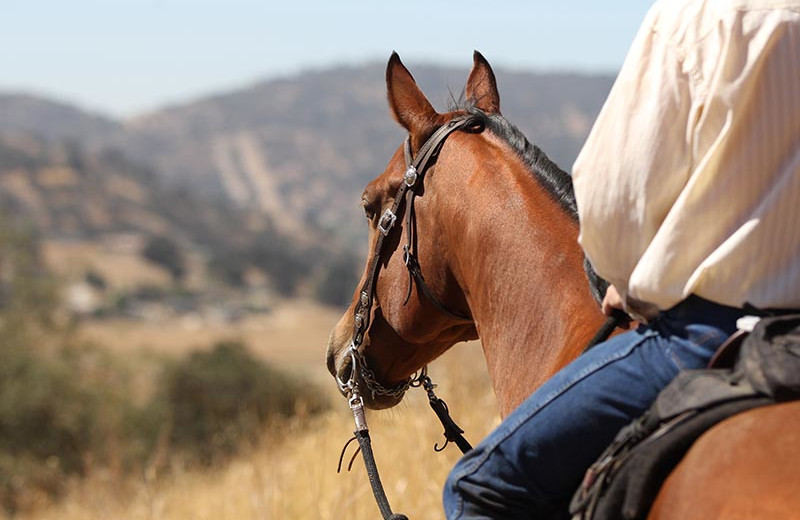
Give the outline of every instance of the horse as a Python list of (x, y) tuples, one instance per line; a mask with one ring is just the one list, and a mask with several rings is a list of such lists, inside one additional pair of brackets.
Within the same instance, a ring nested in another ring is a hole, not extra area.
[[(339, 382), (350, 379), (363, 389), (364, 405), (375, 410), (397, 405), (414, 374), (458, 342), (480, 339), (501, 415), (507, 415), (551, 375), (575, 358), (605, 320), (597, 299), (605, 288), (587, 263), (577, 241), (579, 227), (571, 179), (501, 114), (496, 78), (487, 60), (476, 51), (464, 92), (466, 104), (445, 113), (436, 112), (396, 53), (391, 56), (385, 73), (391, 116), (408, 132), (407, 143), (396, 150), (384, 172), (367, 185), (360, 199), (369, 225), (370, 253), (350, 306), (331, 332), (327, 347), (327, 367)], [(667, 479), (649, 513), (649, 519), (800, 518), (800, 487), (795, 473), (800, 456), (800, 403), (787, 403), (746, 412), (722, 422), (704, 434)], [(436, 161), (421, 184), (407, 165), (410, 156), (431, 153)], [(430, 150), (421, 150), (431, 137), (455, 121), (462, 122)], [(398, 192), (406, 191), (410, 172), (414, 178), (412, 203), (398, 205)], [(356, 354), (367, 369), (355, 370)]]

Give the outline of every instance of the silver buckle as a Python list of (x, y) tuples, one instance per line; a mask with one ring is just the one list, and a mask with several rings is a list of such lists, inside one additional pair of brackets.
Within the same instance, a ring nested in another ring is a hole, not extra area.
[(386, 237), (396, 221), (397, 217), (391, 210), (392, 209), (387, 209), (383, 214), (379, 220), (378, 224), (378, 228), (381, 233)]
[(413, 165), (409, 166), (404, 175), (404, 180), (405, 184), (411, 187), (415, 184), (418, 177), (418, 174), (416, 169)]

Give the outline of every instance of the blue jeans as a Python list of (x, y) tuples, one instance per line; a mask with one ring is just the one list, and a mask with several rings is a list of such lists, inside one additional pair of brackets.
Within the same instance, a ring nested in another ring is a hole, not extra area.
[(659, 392), (683, 369), (704, 368), (717, 348), (735, 329), (736, 319), (745, 313), (740, 309), (723, 306), (692, 296), (670, 310), (661, 313), (649, 324), (619, 335), (597, 346), (561, 370), (536, 391), (501, 423), (499, 427), (457, 463), (446, 482), (444, 493), (445, 511), (448, 519), (504, 519), (559, 518), (567, 516), (568, 501), (579, 485), (584, 473), (613, 439), (618, 431), (649, 408)]

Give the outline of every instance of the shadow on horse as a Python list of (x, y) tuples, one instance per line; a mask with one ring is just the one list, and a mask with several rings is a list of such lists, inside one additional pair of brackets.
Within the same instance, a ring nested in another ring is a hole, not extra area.
[[(349, 349), (358, 335), (358, 355), (369, 370), (356, 370), (351, 378), (362, 388), (383, 390), (362, 392), (366, 406), (377, 410), (398, 404), (411, 377), (454, 344), (480, 338), (502, 416), (509, 413), (557, 370), (575, 358), (604, 321), (596, 296), (605, 288), (587, 266), (577, 240), (579, 229), (571, 178), (502, 116), (495, 75), (486, 60), (476, 51), (466, 86), (464, 106), (442, 114), (436, 112), (396, 54), (392, 54), (386, 71), (389, 106), (393, 118), (408, 131), (407, 143), (396, 150), (385, 171), (366, 186), (361, 200), (369, 226), (371, 252), (351, 306), (331, 332), (327, 353), (328, 370), (340, 381), (350, 379), (354, 361)], [(650, 512), (650, 519), (800, 518), (800, 403), (789, 403), (753, 410), (726, 420), (704, 434), (665, 482)], [(396, 205), (397, 194), (408, 183), (407, 158), (429, 152), (435, 161), (422, 182), (412, 184), (411, 203)], [(420, 150), (430, 137), (455, 120), (461, 122), (434, 150)], [(410, 276), (409, 263), (418, 271)]]

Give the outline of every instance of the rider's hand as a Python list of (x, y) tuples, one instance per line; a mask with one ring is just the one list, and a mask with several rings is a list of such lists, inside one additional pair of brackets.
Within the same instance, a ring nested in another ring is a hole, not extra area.
[(617, 289), (613, 285), (609, 285), (601, 305), (603, 314), (610, 317), (614, 309), (625, 311), (622, 299)]
[[(620, 312), (621, 310), (622, 315), (627, 317), (622, 298), (617, 289), (613, 285), (609, 285), (601, 305), (602, 311), (605, 315), (610, 317), (615, 311)], [(629, 320), (618, 322), (618, 326), (623, 329), (628, 329), (630, 324)]]

